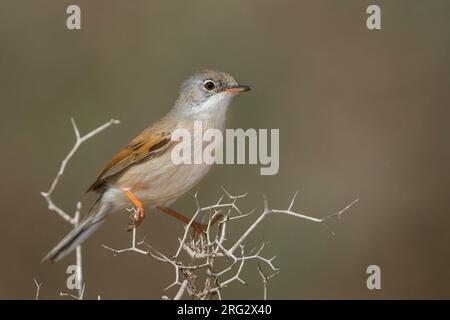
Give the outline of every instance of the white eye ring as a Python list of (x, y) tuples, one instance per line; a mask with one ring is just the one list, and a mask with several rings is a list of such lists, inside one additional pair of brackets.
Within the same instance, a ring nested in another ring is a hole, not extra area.
[(206, 91), (210, 91), (209, 92), (215, 89), (216, 87), (216, 85), (214, 81), (210, 80), (205, 80), (203, 84), (203, 87)]

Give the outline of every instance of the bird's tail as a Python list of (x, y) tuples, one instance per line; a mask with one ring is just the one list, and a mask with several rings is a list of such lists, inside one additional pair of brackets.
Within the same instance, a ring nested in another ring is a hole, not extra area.
[(42, 260), (41, 263), (43, 263), (47, 261), (54, 262), (58, 261), (67, 255), (71, 252), (80, 244), (85, 240), (94, 232), (98, 229), (98, 228), (104, 221), (107, 209), (105, 205), (101, 201), (97, 201), (91, 209), (87, 217), (81, 222), (58, 243)]

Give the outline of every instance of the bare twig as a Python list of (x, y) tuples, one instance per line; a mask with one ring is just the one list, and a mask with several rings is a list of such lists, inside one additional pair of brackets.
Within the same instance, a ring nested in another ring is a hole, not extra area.
[(81, 205), (78, 201), (76, 211), (73, 218), (54, 203), (51, 197), (57, 185), (62, 178), (65, 170), (68, 163), (82, 144), (88, 140), (109, 127), (114, 124), (118, 124), (121, 122), (118, 120), (112, 119), (106, 123), (83, 136), (80, 136), (79, 130), (76, 125), (76, 124), (73, 118), (71, 120), (75, 135), (76, 139), (75, 144), (63, 160), (59, 169), (56, 176), (50, 186), (49, 190), (46, 192), (41, 192), (41, 194), (47, 202), (48, 206), (48, 209), (54, 212), (64, 219), (64, 220), (73, 225), (77, 224), (76, 218), (81, 208)]
[(273, 273), (268, 276), (264, 273), (259, 263), (257, 269), (258, 273), (262, 279), (263, 283), (263, 299), (266, 300), (267, 300), (267, 288), (269, 280), (278, 274), (279, 274), (279, 271), (277, 271)]
[(176, 295), (175, 294), (174, 300), (180, 300), (182, 297), (185, 291), (189, 284), (187, 279), (185, 279), (182, 283)]
[(264, 197), (264, 210), (263, 212), (254, 223), (250, 226), (233, 246), (230, 250), (232, 254), (254, 229), (258, 225), (270, 214), (275, 213), (288, 215), (318, 223), (322, 223), (327, 220), (331, 218), (336, 216), (339, 218), (354, 204), (360, 199), (355, 200), (339, 211), (323, 218), (317, 218), (313, 217), (303, 214), (295, 212), (291, 210), (295, 200), (298, 192), (296, 192), (287, 210), (270, 209), (268, 203), (267, 199), (268, 198)]
[(33, 279), (36, 286), (36, 291), (35, 300), (39, 300), (40, 289), (43, 283), (38, 283), (36, 279), (35, 278)]
[(73, 298), (74, 299), (79, 300), (83, 300), (83, 298), (85, 290), (85, 284), (82, 284), (84, 285), (80, 288), (78, 296), (73, 294), (62, 292), (60, 292), (60, 296), (68, 296)]
[[(334, 217), (340, 218), (357, 200), (354, 201), (341, 210), (323, 218), (317, 218), (293, 211), (293, 207), (297, 193), (293, 197), (287, 209), (271, 209), (266, 198), (264, 198), (264, 208), (262, 212), (250, 226), (227, 248), (226, 244), (227, 238), (228, 224), (237, 222), (249, 217), (254, 212), (243, 213), (237, 204), (238, 200), (244, 198), (247, 194), (234, 196), (230, 194), (227, 190), (223, 189), (225, 194), (213, 205), (202, 207), (199, 203), (197, 194), (193, 195), (197, 207), (179, 240), (179, 245), (173, 257), (163, 253), (150, 246), (145, 240), (136, 243), (136, 229), (133, 229), (132, 243), (130, 247), (118, 250), (104, 245), (102, 246), (116, 255), (127, 252), (133, 252), (149, 256), (161, 262), (168, 263), (174, 267), (175, 279), (165, 290), (178, 285), (178, 289), (173, 299), (182, 299), (186, 294), (195, 299), (210, 299), (215, 296), (220, 299), (222, 298), (222, 290), (235, 282), (246, 284), (241, 275), (247, 262), (253, 261), (258, 262), (257, 271), (263, 281), (264, 299), (267, 299), (267, 291), (268, 281), (280, 272), (273, 262), (276, 256), (269, 258), (263, 257), (263, 251), (268, 242), (264, 242), (258, 247), (246, 252), (244, 243), (247, 238), (266, 217), (273, 214), (284, 214), (324, 225), (324, 222)], [(208, 217), (203, 234), (190, 236), (190, 227), (200, 215)], [(227, 262), (223, 269), (216, 270), (215, 263), (216, 258)], [(260, 263), (265, 264), (271, 271), (270, 275), (265, 273)], [(198, 278), (205, 278), (203, 285), (199, 287)], [(186, 254), (190, 259), (184, 261), (182, 253)], [(169, 299), (166, 295), (162, 299)]]
[[(75, 227), (80, 223), (80, 215), (82, 206), (81, 202), (77, 202), (75, 212), (72, 217), (57, 205), (56, 205), (52, 199), (52, 195), (58, 184), (62, 179), (66, 168), (71, 159), (83, 143), (92, 138), (109, 127), (115, 124), (120, 124), (119, 120), (112, 119), (106, 123), (86, 134), (82, 136), (81, 135), (73, 117), (71, 120), (76, 140), (72, 148), (63, 160), (57, 173), (47, 192), (41, 192), (42, 197), (46, 200), (49, 210), (54, 212), (67, 222)], [(84, 284), (82, 287), (83, 276), (82, 275), (82, 256), (81, 247), (80, 245), (76, 247), (77, 279), (77, 283), (79, 288), (78, 297), (83, 297)]]

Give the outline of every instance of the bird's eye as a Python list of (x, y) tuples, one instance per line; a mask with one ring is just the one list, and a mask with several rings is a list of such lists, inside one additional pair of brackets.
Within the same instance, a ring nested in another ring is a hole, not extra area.
[(205, 81), (203, 85), (204, 87), (207, 91), (211, 91), (215, 89), (216, 88), (216, 84), (212, 81), (210, 80), (206, 80), (208, 81)]

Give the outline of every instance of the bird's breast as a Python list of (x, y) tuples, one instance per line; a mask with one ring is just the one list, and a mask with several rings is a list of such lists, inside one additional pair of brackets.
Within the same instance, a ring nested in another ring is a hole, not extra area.
[[(192, 152), (191, 163), (182, 163), (176, 164), (173, 160), (172, 153), (173, 147), (162, 154), (152, 157), (134, 165), (127, 169), (117, 181), (111, 187), (115, 190), (110, 190), (118, 196), (116, 202), (122, 207), (126, 207), (131, 205), (128, 199), (120, 194), (121, 190), (130, 190), (141, 201), (148, 206), (168, 205), (188, 191), (200, 181), (208, 172), (212, 165), (204, 162), (193, 164), (193, 158), (202, 159), (203, 152), (206, 142), (194, 144), (194, 134), (193, 130), (194, 126), (189, 123), (186, 127), (192, 136), (191, 140), (192, 144), (191, 148)], [(203, 122), (203, 130), (210, 128), (214, 128), (223, 131), (224, 125), (206, 121)]]

